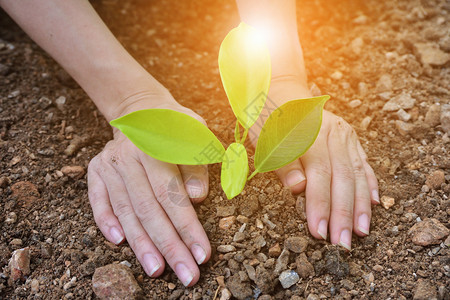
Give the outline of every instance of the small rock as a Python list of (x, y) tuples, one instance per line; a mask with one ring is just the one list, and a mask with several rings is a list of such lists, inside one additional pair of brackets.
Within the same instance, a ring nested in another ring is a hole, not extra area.
[(437, 219), (429, 218), (422, 221), (423, 222), (416, 223), (413, 227), (409, 229), (408, 233), (412, 238), (412, 242), (417, 245), (424, 246), (435, 244), (440, 244), (441, 240), (442, 239), (448, 236), (450, 231), (441, 223)]
[(17, 246), (21, 246), (23, 243), (24, 242), (20, 239), (16, 238), (12, 240), (11, 239), (10, 245)]
[(311, 276), (315, 276), (315, 271), (313, 266), (308, 260), (305, 253), (301, 253), (296, 259), (296, 269), (298, 274), (301, 278), (306, 279)]
[(256, 248), (259, 249), (265, 246), (266, 244), (266, 242), (263, 236), (259, 235), (254, 239), (254, 243), (253, 243)]
[(262, 229), (264, 228), (264, 225), (260, 219), (256, 219), (255, 224), (257, 228)]
[(351, 21), (355, 24), (359, 25), (363, 25), (367, 23), (368, 21), (368, 17), (364, 15), (361, 15), (357, 17)]
[(15, 212), (10, 212), (4, 222), (7, 224), (12, 224), (16, 223), (17, 219), (17, 216)]
[(280, 272), (286, 269), (289, 261), (289, 250), (285, 249), (283, 249), (281, 253), (276, 262), (276, 266), (275, 267), (274, 272), (276, 275), (280, 274)]
[(416, 55), (421, 60), (422, 64), (427, 65), (441, 66), (446, 64), (450, 59), (450, 54), (446, 53), (439, 49), (439, 45), (435, 43), (414, 43), (414, 47)]
[(273, 292), (275, 285), (276, 281), (272, 279), (268, 271), (262, 266), (257, 266), (256, 270), (255, 279), (254, 281), (262, 293), (269, 294)]
[(354, 108), (358, 107), (362, 104), (361, 100), (357, 99), (353, 100), (348, 103), (348, 105), (350, 108)]
[(30, 287), (31, 285), (31, 290), (33, 293), (37, 293), (39, 290), (39, 286), (40, 284), (38, 280), (37, 279), (33, 279), (31, 282)]
[(14, 281), (20, 279), (23, 281), (26, 279), (23, 277), (30, 274), (30, 252), (28, 247), (25, 248), (21, 249), (19, 249), (14, 251), (8, 265), (11, 279)]
[(176, 285), (174, 283), (170, 282), (170, 284), (169, 282), (167, 286), (169, 290), (171, 290), (175, 289)]
[(361, 129), (366, 130), (369, 126), (372, 120), (373, 119), (369, 116), (366, 116), (361, 122), (361, 126), (360, 124)]
[(230, 291), (226, 288), (225, 288), (223, 289), (222, 289), (221, 293), (220, 300), (228, 300), (230, 299), (232, 295)]
[(12, 192), (12, 196), (17, 198), (18, 202), (21, 202), (25, 207), (29, 207), (33, 202), (37, 200), (40, 196), (39, 192), (37, 188), (33, 183), (26, 181), (22, 181), (14, 184), (11, 188)]
[(383, 267), (382, 266), (377, 264), (378, 265), (375, 265), (372, 269), (377, 272), (381, 272), (383, 269)]
[(231, 252), (236, 251), (236, 248), (232, 245), (220, 245), (217, 247), (217, 251), (221, 253), (227, 253)]
[(387, 196), (382, 196), (380, 200), (381, 201), (381, 205), (386, 209), (388, 209), (394, 205), (395, 203), (395, 199), (391, 197)]
[(225, 206), (217, 207), (216, 217), (226, 217), (234, 215), (235, 211), (235, 206), (233, 205), (231, 206)]
[(367, 95), (369, 91), (367, 84), (364, 82), (359, 82), (358, 85), (358, 92), (361, 97), (363, 97)]
[(440, 121), (442, 127), (447, 134), (450, 135), (450, 104), (445, 104), (441, 106)]
[(412, 98), (410, 94), (404, 92), (390, 99), (383, 107), (383, 111), (396, 111), (400, 109), (410, 109), (415, 106), (414, 105), (416, 101), (414, 98)]
[(295, 271), (291, 270), (286, 270), (281, 273), (279, 277), (279, 280), (283, 288), (287, 289), (298, 282), (300, 278), (298, 274)]
[(445, 183), (445, 173), (441, 170), (437, 170), (428, 175), (425, 184), (430, 188), (436, 190), (440, 189), (441, 185)]
[(64, 166), (61, 170), (62, 173), (67, 176), (73, 179), (80, 179), (85, 173), (84, 168), (81, 166)]
[(318, 275), (326, 274), (330, 274), (335, 276), (339, 279), (346, 277), (349, 272), (349, 264), (344, 258), (343, 251), (339, 247), (341, 246), (336, 246), (332, 245), (334, 246), (329, 246), (324, 255), (324, 259), (315, 263), (316, 271)]
[(396, 113), (399, 119), (402, 121), (406, 122), (410, 120), (411, 119), (411, 115), (404, 110), (403, 109), (399, 109)]
[(94, 292), (100, 299), (137, 299), (141, 297), (143, 293), (141, 287), (139, 286), (130, 269), (122, 264), (110, 264), (96, 269), (92, 279), (92, 284)]
[(373, 280), (375, 279), (373, 274), (371, 271), (370, 273), (366, 274), (365, 273), (362, 277), (367, 284), (370, 284), (375, 281)]
[(89, 142), (90, 139), (88, 135), (79, 136), (77, 135), (73, 135), (73, 137), (70, 143), (64, 151), (64, 154), (68, 156), (72, 156), (73, 155), (82, 147)]
[(395, 124), (398, 131), (401, 135), (405, 136), (412, 132), (414, 128), (414, 125), (409, 123), (404, 122), (396, 119)]
[(429, 126), (434, 127), (440, 124), (441, 105), (439, 104), (434, 104), (432, 105), (431, 105), (426, 114), (425, 119), (425, 124), (426, 122)]
[(281, 248), (279, 244), (277, 242), (276, 244), (269, 248), (268, 253), (270, 257), (278, 257), (281, 253)]
[(64, 283), (63, 289), (66, 291), (75, 286), (76, 284), (76, 279), (77, 279), (76, 277), (72, 277), (70, 281), (65, 284)]
[(58, 109), (62, 111), (64, 111), (64, 106), (66, 102), (66, 97), (62, 96), (58, 97), (55, 101), (55, 103)]
[(322, 93), (319, 87), (313, 82), (314, 83), (311, 83), (310, 87), (310, 91), (313, 97), (321, 96), (322, 94)]
[(6, 188), (11, 182), (11, 181), (9, 177), (3, 176), (4, 177), (0, 177), (0, 188)]
[(217, 275), (216, 280), (220, 287), (225, 288), (225, 285), (224, 276), (218, 276)]
[(240, 242), (244, 241), (246, 236), (245, 237), (245, 233), (241, 232), (237, 231), (239, 232), (236, 232), (233, 238), (233, 241), (236, 242)]
[(255, 195), (255, 197), (250, 196), (248, 200), (240, 204), (239, 207), (240, 214), (246, 217), (249, 217), (253, 215), (259, 208), (259, 204), (258, 199)]
[(231, 226), (235, 223), (236, 217), (234, 216), (229, 216), (231, 217), (226, 217), (219, 220), (219, 228), (223, 229), (221, 230), (226, 230), (230, 229)]
[(330, 77), (335, 80), (338, 80), (342, 79), (343, 75), (340, 71), (334, 71), (336, 72), (332, 73)]
[(386, 92), (390, 92), (392, 89), (392, 83), (391, 76), (387, 74), (383, 74), (379, 79), (376, 85), (376, 92), (379, 93)]
[(284, 246), (289, 250), (295, 253), (301, 253), (305, 251), (308, 245), (308, 241), (306, 238), (300, 237), (289, 237), (289, 238), (285, 240), (285, 242)]
[(362, 38), (361, 37), (357, 37), (352, 41), (350, 45), (353, 52), (357, 55), (359, 55), (361, 53), (362, 47), (364, 44), (364, 42)]
[(427, 280), (425, 280), (419, 279), (419, 280), (415, 289), (413, 299), (416, 300), (420, 300), (437, 299), (436, 287), (433, 283)]
[(249, 284), (245, 282), (241, 282), (240, 277), (238, 273), (233, 274), (228, 280), (226, 284), (227, 287), (235, 298), (242, 300), (246, 299), (252, 296), (253, 294), (250, 284)]

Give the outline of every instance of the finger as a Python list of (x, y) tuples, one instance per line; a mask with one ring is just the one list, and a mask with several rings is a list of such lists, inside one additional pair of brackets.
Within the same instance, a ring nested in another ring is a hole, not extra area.
[(379, 193), (378, 181), (374, 172), (372, 168), (369, 164), (368, 162), (368, 158), (359, 140), (357, 142), (357, 146), (358, 152), (360, 156), (364, 167), (369, 189), (370, 191), (371, 199), (373, 204), (380, 204)]
[(103, 171), (100, 174), (104, 180), (110, 196), (112, 206), (114, 213), (118, 218), (124, 230), (127, 240), (147, 274), (154, 277), (161, 275), (164, 269), (164, 260), (157, 248), (144, 229), (134, 211), (130, 200), (128, 192), (120, 175), (109, 163), (104, 163)]
[(327, 148), (326, 134), (319, 134), (319, 135), (312, 147), (300, 158), (304, 167), (307, 178), (306, 193), (306, 213), (310, 232), (314, 237), (326, 240), (327, 236), (330, 212), (330, 204), (331, 168)]
[(178, 167), (183, 179), (185, 189), (189, 197), (193, 203), (197, 203), (203, 201), (206, 197), (208, 193), (209, 186), (208, 169), (207, 165), (201, 165), (197, 166), (191, 165), (178, 165)]
[(330, 130), (328, 137), (328, 148), (330, 159), (332, 172), (331, 193), (332, 204), (331, 204), (330, 227), (330, 239), (333, 244), (339, 244), (350, 251), (351, 243), (353, 223), (353, 210), (355, 194), (355, 177), (352, 164), (348, 152), (348, 146), (353, 129), (341, 117), (336, 117), (335, 121)]
[[(176, 165), (167, 164), (147, 156), (144, 160), (144, 166), (150, 181), (153, 190), (158, 201), (161, 205), (184, 243), (191, 252), (198, 264), (202, 264), (209, 259), (211, 252), (209, 241), (206, 234), (186, 193), (183, 182)], [(158, 175), (154, 172), (148, 172), (154, 169), (159, 169)]]
[(289, 187), (293, 193), (299, 193), (304, 191), (306, 186), (306, 179), (303, 167), (299, 159), (297, 159), (291, 163), (275, 171), (285, 187)]
[(358, 139), (356, 135), (353, 131), (351, 140), (349, 144), (349, 155), (351, 159), (355, 178), (355, 189), (354, 210), (353, 225), (354, 231), (357, 235), (362, 236), (368, 235), (370, 231), (371, 208), (369, 187), (368, 184), (364, 166), (358, 150)]
[(90, 203), (93, 211), (94, 219), (100, 230), (109, 241), (117, 245), (124, 241), (125, 237), (122, 227), (119, 222), (112, 209), (107, 189), (105, 183), (96, 171), (97, 163), (93, 160), (89, 165), (88, 172), (88, 194)]

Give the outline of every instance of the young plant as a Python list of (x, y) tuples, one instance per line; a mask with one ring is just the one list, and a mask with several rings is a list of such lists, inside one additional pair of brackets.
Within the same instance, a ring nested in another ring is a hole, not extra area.
[[(175, 164), (194, 165), (212, 164), (221, 162), (221, 185), (228, 199), (235, 197), (243, 191), (246, 182), (258, 173), (266, 172), (278, 169), (297, 159), (306, 152), (316, 139), (321, 126), (323, 106), (330, 96), (323, 96), (289, 101), (272, 112), (263, 126), (260, 133), (255, 151), (254, 164), (254, 172), (249, 176), (248, 156), (244, 143), (250, 129), (256, 122), (265, 104), (271, 78), (271, 64), (269, 50), (264, 40), (256, 29), (242, 22), (239, 26), (230, 31), (221, 44), (218, 61), (221, 79), (233, 112), (236, 117), (235, 140), (226, 150), (214, 134), (198, 120), (182, 113), (166, 109), (150, 109), (137, 111), (111, 121), (110, 124), (120, 130), (141, 150), (152, 157), (162, 161)], [(244, 128), (242, 136), (240, 127)]]

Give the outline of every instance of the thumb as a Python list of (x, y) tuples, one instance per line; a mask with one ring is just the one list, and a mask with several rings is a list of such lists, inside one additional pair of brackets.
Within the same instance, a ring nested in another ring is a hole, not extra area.
[(306, 186), (306, 179), (304, 170), (299, 158), (291, 163), (275, 171), (279, 177), (285, 187), (289, 187), (293, 193), (297, 194), (304, 191)]

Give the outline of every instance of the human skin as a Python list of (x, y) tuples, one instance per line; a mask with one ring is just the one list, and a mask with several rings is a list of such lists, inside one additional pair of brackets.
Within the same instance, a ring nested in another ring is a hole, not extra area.
[[(208, 192), (208, 175), (206, 166), (179, 166), (161, 162), (146, 155), (136, 147), (118, 129), (113, 129), (114, 137), (89, 164), (88, 174), (89, 196), (95, 220), (105, 237), (114, 244), (120, 244), (126, 239), (148, 275), (154, 277), (161, 275), (166, 261), (185, 286), (193, 286), (201, 275), (197, 266), (209, 260), (211, 253), (210, 244), (191, 203), (203, 200)], [(168, 108), (188, 114), (203, 122), (202, 118), (189, 109), (178, 104), (168, 91), (131, 57), (106, 27), (88, 1), (73, 0), (59, 1), (37, 0), (30, 1), (0, 0), (0, 6), (46, 51), (79, 83), (108, 121), (140, 109), (157, 108)], [(329, 227), (331, 242), (351, 249), (351, 230), (361, 236), (368, 234), (371, 214), (370, 199), (375, 203), (378, 199), (377, 181), (354, 131), (343, 119), (324, 111), (323, 122), (318, 138), (310, 150), (299, 160), (277, 171), (282, 183), (294, 192), (306, 191), (306, 206), (309, 230), (314, 237), (326, 239)], [(275, 41), (269, 45), (272, 62), (272, 81), (268, 97), (279, 106), (289, 100), (311, 96), (307, 86), (301, 47), (298, 39), (295, 15), (295, 4), (293, 0), (282, 1), (270, 0), (258, 1), (238, 0), (238, 6), (242, 20), (260, 29), (278, 33)], [(168, 190), (169, 183), (174, 183), (180, 192), (177, 204), (170, 200)], [(251, 137), (255, 143), (258, 132), (253, 130)]]

